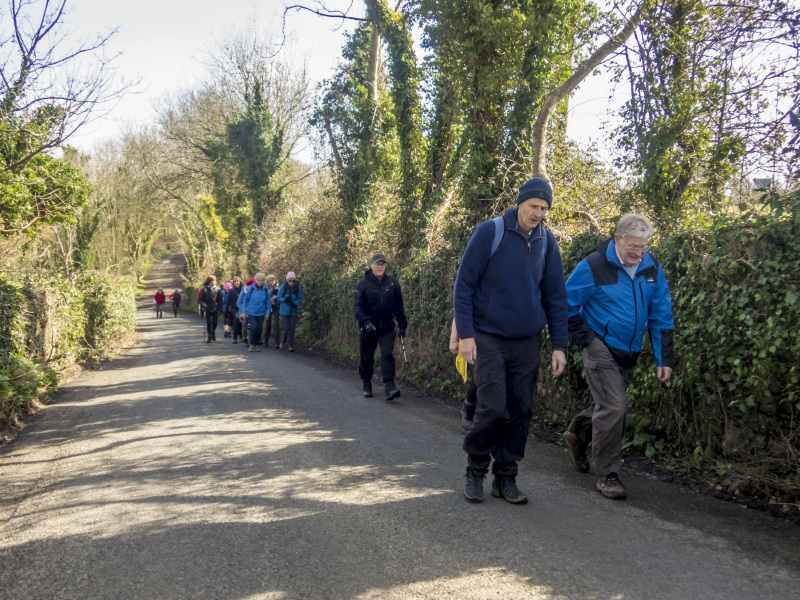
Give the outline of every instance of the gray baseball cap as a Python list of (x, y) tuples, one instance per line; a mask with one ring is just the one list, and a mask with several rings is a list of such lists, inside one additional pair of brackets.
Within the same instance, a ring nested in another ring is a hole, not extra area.
[(387, 262), (387, 261), (386, 257), (382, 254), (378, 253), (372, 256), (370, 260), (370, 264), (374, 263), (378, 261), (382, 261)]

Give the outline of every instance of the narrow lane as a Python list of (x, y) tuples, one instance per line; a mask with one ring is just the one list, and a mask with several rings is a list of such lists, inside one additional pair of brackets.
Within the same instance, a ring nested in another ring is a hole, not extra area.
[(800, 527), (650, 479), (626, 477), (631, 499), (616, 503), (596, 494), (591, 476), (575, 473), (564, 448), (531, 440), (519, 481), (532, 500), (526, 506), (513, 506), (490, 496), (480, 506), (466, 503), (461, 494), (465, 459), (460, 449), (461, 431), (456, 410), (407, 393), (394, 403), (362, 398), (357, 375), (306, 356), (268, 349), (254, 355), (218, 335), (218, 343), (202, 344), (200, 320), (190, 315), (154, 319), (148, 302), (139, 313), (140, 342), (100, 371), (86, 373), (67, 386), (15, 441), (0, 452), (0, 598), (267, 598), (393, 599), (416, 598), (654, 599), (659, 598), (800, 598)]

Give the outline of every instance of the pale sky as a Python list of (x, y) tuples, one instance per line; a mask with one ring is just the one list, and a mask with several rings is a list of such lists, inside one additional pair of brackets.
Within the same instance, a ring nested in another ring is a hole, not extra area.
[[(254, 20), (258, 28), (279, 35), (284, 5), (291, 3), (280, 0), (138, 0), (134, 3), (115, 0), (73, 0), (67, 20), (78, 35), (88, 36), (118, 28), (108, 47), (109, 54), (123, 53), (116, 61), (119, 76), (127, 80), (141, 80), (141, 93), (125, 97), (107, 117), (89, 124), (70, 140), (71, 144), (88, 153), (98, 141), (116, 135), (124, 123), (147, 123), (152, 117), (152, 102), (159, 97), (193, 85), (204, 72), (203, 60), (207, 50), (231, 31), (250, 29)], [(340, 58), (345, 32), (351, 30), (354, 22), (347, 22), (338, 30), (333, 30), (339, 22), (302, 11), (293, 11), (287, 17), (286, 32), (298, 55), (307, 57), (312, 85), (329, 77)], [(585, 81), (573, 98), (568, 135), (582, 143), (606, 138), (600, 127), (609, 116), (608, 85), (601, 77)], [(363, 16), (363, 3), (354, 2), (354, 16)], [(310, 155), (298, 157), (310, 162)]]

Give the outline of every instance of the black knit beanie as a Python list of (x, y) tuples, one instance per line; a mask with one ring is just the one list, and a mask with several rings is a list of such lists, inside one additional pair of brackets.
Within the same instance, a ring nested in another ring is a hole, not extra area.
[(551, 208), (552, 203), (552, 189), (550, 185), (544, 178), (539, 177), (535, 177), (526, 181), (519, 189), (517, 200), (518, 205), (531, 198), (539, 198), (546, 201)]

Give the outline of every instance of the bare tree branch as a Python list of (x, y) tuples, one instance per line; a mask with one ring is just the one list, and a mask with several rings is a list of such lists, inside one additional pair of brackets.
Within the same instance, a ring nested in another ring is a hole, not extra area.
[(644, 10), (648, 4), (649, 0), (642, 0), (640, 5), (621, 30), (609, 39), (588, 58), (576, 68), (572, 75), (563, 83), (547, 95), (539, 112), (532, 131), (533, 137), (532, 149), (533, 159), (533, 174), (548, 179), (546, 164), (545, 150), (547, 139), (547, 131), (549, 120), (556, 106), (565, 98), (598, 66), (615, 50), (621, 46), (633, 33), (641, 22)]

